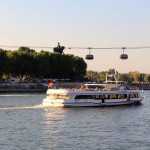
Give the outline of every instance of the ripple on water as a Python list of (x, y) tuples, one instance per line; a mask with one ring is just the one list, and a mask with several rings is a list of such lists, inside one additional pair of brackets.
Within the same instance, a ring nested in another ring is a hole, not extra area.
[(149, 104), (150, 91), (145, 91), (146, 97), (142, 103), (144, 105), (132, 106), (119, 107), (97, 108), (57, 108), (43, 107), (41, 104), (45, 94), (31, 94), (15, 96), (10, 95), (4, 96), (0, 96), (0, 134), (1, 136), (0, 141), (0, 145), (1, 149), (5, 150), (9, 150), (32, 149), (45, 149), (59, 150), (57, 149), (66, 150), (74, 150), (78, 149), (85, 150), (89, 149), (96, 150), (114, 149), (115, 150), (124, 150), (129, 149), (134, 150), (149, 149), (150, 145), (149, 143), (150, 139), (150, 114), (150, 102)]

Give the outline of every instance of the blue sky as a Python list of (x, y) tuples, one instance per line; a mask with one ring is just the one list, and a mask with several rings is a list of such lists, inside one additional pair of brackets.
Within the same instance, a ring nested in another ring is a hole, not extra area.
[[(0, 7), (1, 5), (0, 14), (0, 45), (4, 45), (35, 46), (56, 46), (58, 41), (63, 45), (67, 47), (124, 47), (150, 46), (150, 0), (123, 0), (125, 1), (117, 0), (0, 0)], [(146, 73), (150, 73), (150, 49), (130, 50), (128, 49), (124, 52), (129, 55), (129, 59), (125, 61), (120, 60), (119, 57), (123, 50), (92, 50), (92, 54), (94, 54), (95, 59), (91, 61), (84, 60), (88, 63), (88, 70), (93, 70), (98, 71), (107, 70), (110, 68), (114, 68), (120, 72), (138, 71)], [(83, 57), (88, 53), (88, 50), (66, 50), (63, 52), (70, 53)]]

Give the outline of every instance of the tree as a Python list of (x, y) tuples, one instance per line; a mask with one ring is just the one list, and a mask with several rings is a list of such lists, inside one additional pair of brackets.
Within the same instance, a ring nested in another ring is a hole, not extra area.
[(133, 74), (133, 76), (134, 82), (138, 82), (140, 79), (139, 80), (140, 74), (138, 71), (134, 71)]
[(8, 60), (6, 53), (6, 51), (2, 49), (0, 49), (0, 76), (1, 78), (3, 74), (7, 72), (7, 68)]
[(59, 53), (52, 53), (45, 51), (37, 52), (27, 47), (21, 47), (17, 50), (13, 51), (8, 51), (0, 50), (0, 59), (2, 63), (0, 63), (0, 74), (1, 76), (5, 73), (7, 77), (13, 76), (15, 77), (19, 77), (21, 80), (23, 77), (44, 78), (68, 78), (76, 80), (78, 80), (82, 79), (85, 74), (87, 65), (86, 64), (82, 58), (72, 55), (67, 55)]
[(76, 80), (82, 79), (84, 79), (82, 78), (86, 75), (86, 71), (87, 65), (84, 61), (83, 58), (76, 56), (75, 56), (73, 60), (74, 65), (73, 69), (73, 73), (72, 74), (73, 79), (78, 79)]
[(19, 47), (18, 50), (19, 53), (26, 53), (30, 54), (31, 53), (35, 53), (35, 50), (31, 49), (28, 47), (27, 47), (21, 46), (23, 47)]
[(50, 55), (49, 57), (49, 52), (42, 51), (38, 53), (37, 53), (34, 58), (35, 58), (35, 76), (38, 77), (43, 78), (49, 75), (49, 69), (51, 68), (51, 64), (49, 63)]
[(148, 76), (150, 75), (146, 74), (144, 76), (144, 81), (147, 82), (148, 82)]
[(20, 77), (22, 78), (23, 76), (30, 77), (34, 77), (35, 75), (35, 58), (34, 58), (36, 54), (35, 50), (33, 50), (27, 47), (20, 47), (17, 52), (18, 54), (17, 65), (21, 66), (19, 68), (18, 70), (17, 68)]
[(8, 65), (9, 67), (7, 69), (7, 76), (14, 76), (18, 75), (18, 71), (20, 68), (20, 63), (18, 61), (18, 55), (17, 51), (8, 51), (7, 53), (8, 61)]
[[(119, 74), (119, 80), (123, 81), (127, 81), (125, 82), (129, 81), (129, 75), (126, 73), (122, 74)], [(132, 79), (131, 78), (131, 80), (132, 80)]]

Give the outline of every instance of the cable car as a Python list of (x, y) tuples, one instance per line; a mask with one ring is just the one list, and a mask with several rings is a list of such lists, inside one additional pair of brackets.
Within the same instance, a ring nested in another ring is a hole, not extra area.
[(91, 53), (91, 49), (93, 48), (89, 47), (88, 50), (89, 48), (89, 53), (90, 54), (86, 55), (85, 59), (89, 60), (93, 60), (94, 58), (93, 54), (92, 56)]
[(121, 54), (120, 58), (123, 60), (128, 59), (128, 55), (126, 54)]
[(124, 54), (124, 49), (127, 49), (125, 47), (121, 48), (123, 49), (123, 54), (120, 55), (120, 59), (124, 60), (128, 59), (128, 55), (126, 54)]
[(94, 56), (90, 54), (88, 55), (86, 55), (85, 59), (89, 60), (93, 60), (94, 58)]

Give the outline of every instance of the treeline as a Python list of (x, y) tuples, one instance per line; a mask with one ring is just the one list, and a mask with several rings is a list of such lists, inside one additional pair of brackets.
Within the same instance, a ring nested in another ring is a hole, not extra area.
[(55, 52), (49, 52), (41, 50), (40, 52), (36, 52), (36, 51), (27, 47), (21, 47), (17, 50), (13, 51), (0, 49), (0, 78), (17, 77), (21, 79), (24, 77), (29, 78), (36, 78), (40, 79), (45, 78), (56, 78), (61, 79), (61, 78), (65, 79), (80, 80), (85, 76), (86, 72), (87, 65), (83, 59), (83, 58), (77, 56), (66, 54), (62, 54)]
[(107, 73), (112, 74), (116, 74), (116, 76), (117, 80), (129, 82), (139, 83), (140, 82), (150, 82), (150, 74), (141, 73), (138, 71), (134, 71), (127, 73), (120, 73), (117, 71), (114, 70), (116, 69), (109, 69), (109, 71), (104, 71), (100, 72), (94, 71), (91, 70), (87, 71), (86, 75), (89, 80), (91, 81), (98, 82), (102, 82), (106, 80), (106, 75)]

